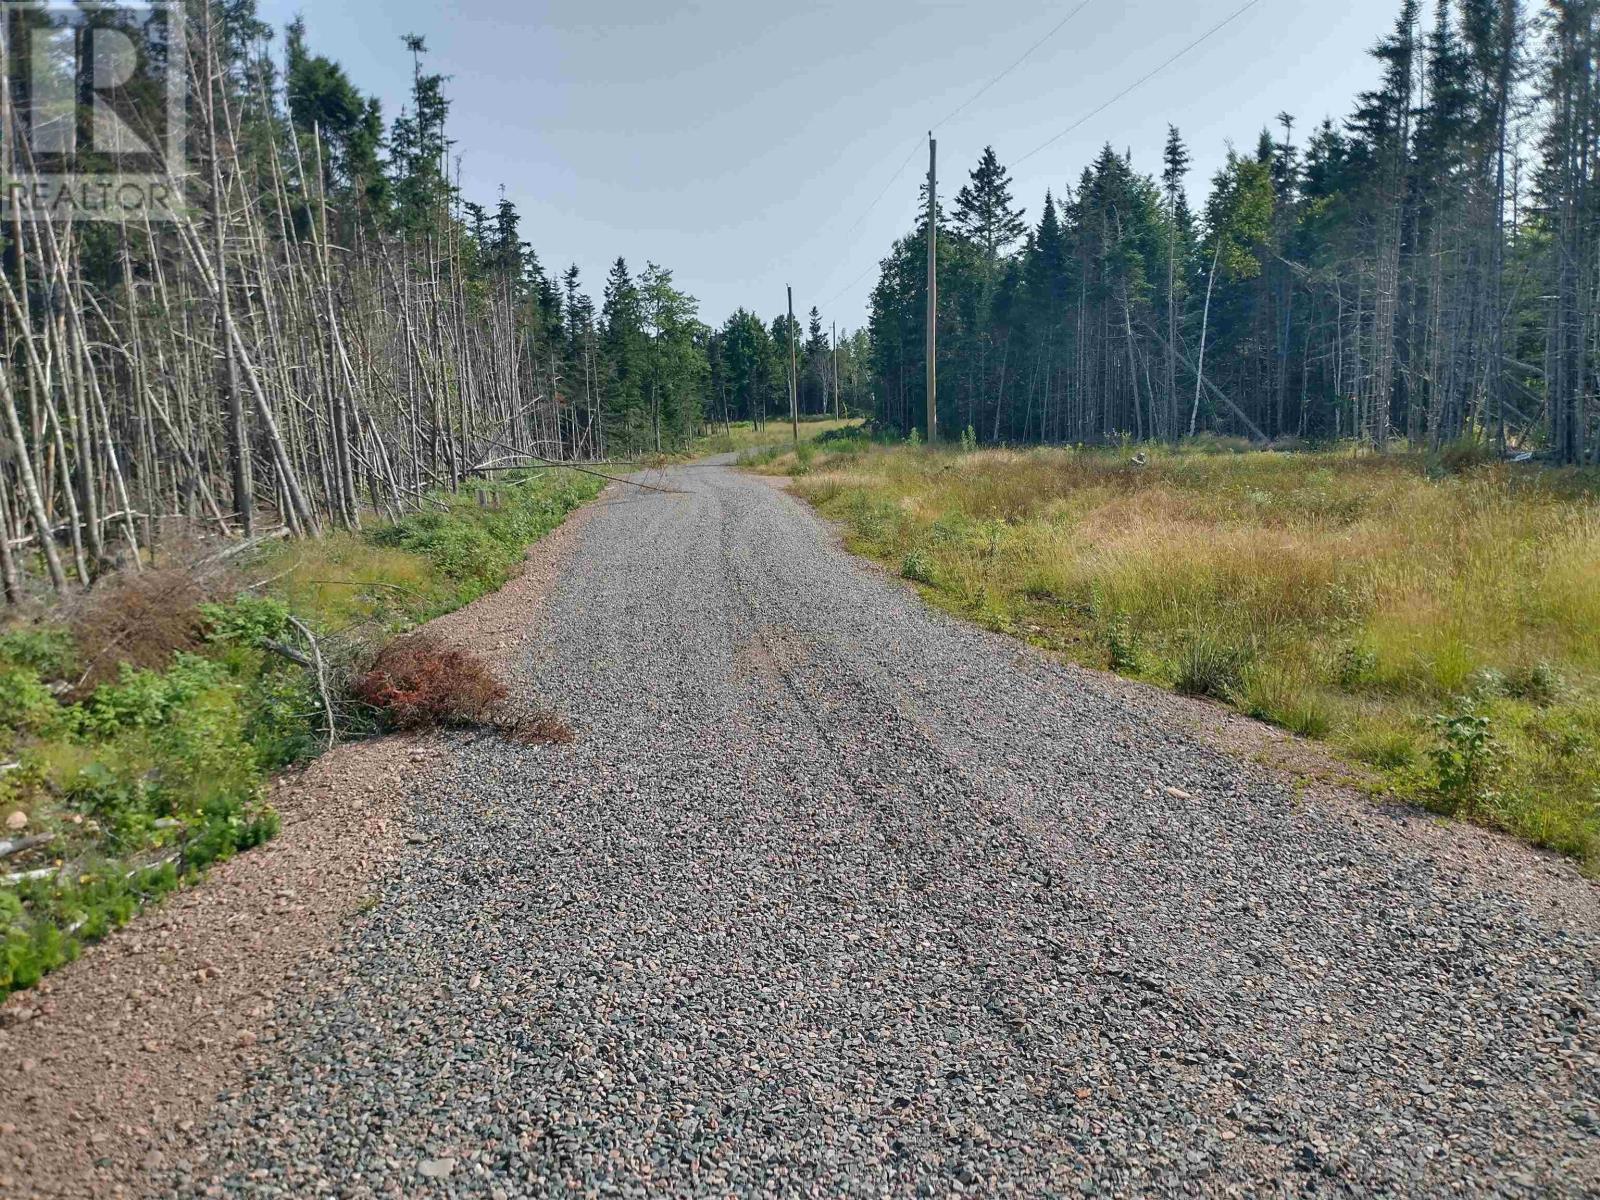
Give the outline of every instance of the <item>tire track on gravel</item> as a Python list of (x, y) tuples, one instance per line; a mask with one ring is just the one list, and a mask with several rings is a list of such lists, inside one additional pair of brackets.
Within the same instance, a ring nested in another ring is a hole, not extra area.
[(906, 589), (844, 555), (809, 509), (767, 485), (713, 464), (659, 476), (681, 494), (625, 493), (593, 512), (530, 645), (519, 685), (570, 715), (580, 738), (564, 748), (457, 738), (442, 775), (417, 788), (413, 813), (426, 835), (343, 952), (340, 985), (279, 1015), (296, 1032), (242, 1093), (225, 1097), (174, 1192), (258, 1195), (619, 1195), (1268, 1194), (1587, 1194), (1600, 1185), (1600, 1051), (1589, 1015), (1600, 1001), (1594, 887), (1535, 854), (1475, 830), (1394, 818), (1357, 800), (1299, 800), (1282, 779), (1201, 745), (1166, 701), (1055, 663), (927, 609)]

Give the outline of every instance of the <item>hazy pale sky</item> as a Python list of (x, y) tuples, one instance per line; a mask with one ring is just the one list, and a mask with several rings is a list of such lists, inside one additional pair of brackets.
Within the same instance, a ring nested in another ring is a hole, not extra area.
[[(769, 319), (783, 310), (785, 283), (793, 283), (797, 313), (816, 305), (844, 328), (862, 324), (879, 257), (915, 222), (918, 185), (926, 169), (925, 132), (1013, 62), (1077, 6), (1081, 0), (847, 0), (771, 3), (760, 0), (457, 0), (443, 5), (412, 0), (261, 0), (261, 17), (279, 27), (302, 12), (314, 50), (341, 61), (359, 87), (382, 98), (390, 120), (403, 105), (412, 68), (401, 35), (416, 31), (428, 39), (427, 68), (450, 76), (451, 128), (468, 197), (492, 204), (502, 184), (524, 216), (524, 234), (552, 272), (576, 261), (597, 304), (606, 268), (619, 253), (637, 270), (649, 259), (670, 267), (712, 325), (742, 304)], [(1179, 125), (1195, 158), (1190, 194), (1199, 197), (1232, 138), (1243, 150), (1281, 110), (1297, 115), (1296, 141), (1327, 114), (1341, 119), (1377, 74), (1365, 51), (1392, 25), (1400, 0), (1259, 0), (1255, 7), (1179, 62), (1013, 170), (1017, 196), (1034, 222), (1046, 187), (1061, 192), (1105, 142), (1133, 152), (1136, 168), (1156, 172), (1168, 121)], [(948, 203), (987, 143), (1008, 166), (1114, 96), (1238, 8), (1243, 0), (1092, 0), (1013, 72), (938, 129), (941, 195)]]

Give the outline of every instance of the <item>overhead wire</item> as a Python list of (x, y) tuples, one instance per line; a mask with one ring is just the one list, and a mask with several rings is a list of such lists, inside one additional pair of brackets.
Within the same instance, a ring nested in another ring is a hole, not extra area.
[[(1241, 6), (1145, 74), (1050, 138), (1011, 163), (1014, 168), (1055, 144), (1147, 83), (1201, 46), (1259, 4), (1261, 0), (1247, 0)], [(1079, 4), (1014, 62), (939, 122), (933, 129), (947, 123), (1013, 71), (1093, 0), (1083, 0)], [(921, 145), (920, 138), (888, 182), (844, 236), (854, 232), (894, 185)], [(855, 287), (877, 264), (873, 261), (853, 280), (828, 298), (820, 307), (826, 308), (841, 296)]]
[(1062, 139), (1146, 83), (1203, 44), (1260, 2), (1260, 0), (1248, 0), (1242, 6), (1146, 74), (1099, 106), (1086, 114), (1046, 141), (1012, 162), (1013, 167), (1019, 165)]
[[(1016, 60), (985, 83), (964, 101), (930, 128), (930, 134), (952, 120), (1013, 72), (1090, 4), (1094, 0), (1082, 0), (1044, 34), (1033, 42)], [(839, 239), (845, 242), (861, 225), (898, 181), (921, 147), (923, 142), (919, 137), (884, 185), (869, 204)], [(828, 299), (824, 306), (859, 282), (859, 278)]]

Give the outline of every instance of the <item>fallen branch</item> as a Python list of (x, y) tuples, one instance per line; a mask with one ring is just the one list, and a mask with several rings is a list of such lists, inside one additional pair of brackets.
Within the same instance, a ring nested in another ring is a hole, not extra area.
[(0, 885), (12, 886), (24, 882), (56, 876), (60, 869), (52, 867), (0, 876)]
[(47, 845), (54, 841), (54, 835), (48, 834), (43, 834), (9, 840), (0, 840), (0, 860), (33, 849)]
[(325, 665), (318, 640), (308, 627), (291, 615), (288, 620), (306, 640), (311, 649), (318, 692), (322, 703), (327, 727), (327, 747), (330, 751), (337, 743), (337, 728), (334, 710), (328, 688)]

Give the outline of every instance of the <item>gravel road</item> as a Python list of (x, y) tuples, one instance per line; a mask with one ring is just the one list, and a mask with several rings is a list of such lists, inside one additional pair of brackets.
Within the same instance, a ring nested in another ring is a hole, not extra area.
[(1591, 1194), (1600, 1189), (1600, 952), (1594, 889), (1566, 867), (1494, 837), (1352, 800), (1302, 797), (1279, 776), (1205, 746), (1169, 700), (1069, 667), (930, 611), (906, 587), (848, 556), (807, 508), (767, 482), (709, 463), (649, 475), (674, 495), (615, 488), (587, 520), (541, 620), (518, 685), (569, 715), (580, 736), (572, 746), (531, 747), (464, 735), (416, 776), (417, 842), (346, 944), (326, 988), (281, 1015), (274, 1053), (245, 1089), (225, 1098), (168, 1192), (279, 1195), (816, 1194)]

